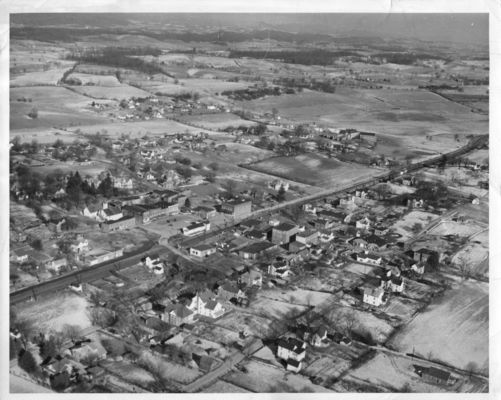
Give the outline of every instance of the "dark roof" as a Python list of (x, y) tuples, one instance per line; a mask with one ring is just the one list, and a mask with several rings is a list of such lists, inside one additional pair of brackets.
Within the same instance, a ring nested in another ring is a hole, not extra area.
[(215, 208), (211, 207), (203, 206), (198, 206), (194, 208), (193, 211), (197, 212), (204, 211), (208, 212), (215, 211)]
[(422, 373), (424, 375), (432, 376), (441, 380), (447, 381), (450, 377), (450, 372), (435, 368), (436, 367), (430, 367), (428, 368), (423, 368)]
[(262, 222), (256, 219), (249, 219), (251, 220), (242, 221), (240, 224), (240, 226), (245, 227), (255, 227), (261, 224)]
[(284, 348), (285, 348), (298, 354), (301, 354), (304, 350), (303, 346), (304, 344), (303, 342), (297, 339), (288, 337), (290, 338), (284, 339), (280, 339), (278, 342), (278, 346)]
[(243, 198), (235, 198), (224, 202), (225, 205), (238, 205), (243, 204), (249, 202), (250, 204), (251, 200)]
[(300, 364), (300, 362), (293, 359), (288, 359), (287, 362), (287, 364), (297, 368)]
[(357, 254), (357, 257), (364, 258), (368, 258), (373, 260), (377, 260), (381, 258), (381, 257), (376, 255), (370, 254)]
[(201, 244), (191, 247), (196, 250), (202, 251), (209, 250), (215, 248), (215, 246), (210, 244)]
[(437, 253), (439, 252), (425, 248), (421, 248), (421, 249), (414, 251), (414, 253), (427, 254), (431, 255), (435, 254), (439, 254)]
[(212, 310), (214, 310), (216, 307), (218, 303), (218, 302), (214, 300), (210, 300), (206, 303), (205, 308)]
[(283, 231), (286, 232), (296, 228), (296, 225), (284, 222), (285, 223), (281, 223), (273, 228), (273, 230)]
[(239, 252), (243, 252), (253, 254), (257, 254), (261, 252), (271, 248), (275, 246), (275, 244), (269, 242), (261, 241), (263, 242), (259, 242), (253, 243), (244, 247), (239, 250)]
[(377, 245), (378, 246), (382, 246), (387, 244), (387, 242), (379, 236), (375, 235), (369, 235), (364, 238), (368, 243), (372, 243)]

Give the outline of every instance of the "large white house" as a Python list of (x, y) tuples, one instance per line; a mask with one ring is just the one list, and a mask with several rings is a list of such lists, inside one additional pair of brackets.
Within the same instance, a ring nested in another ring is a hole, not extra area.
[(189, 309), (195, 313), (208, 317), (213, 318), (217, 318), (223, 315), (226, 311), (220, 302), (215, 299), (215, 295), (209, 290), (205, 290), (205, 291), (197, 293), (193, 298), (188, 306)]
[(285, 339), (281, 339), (278, 341), (277, 354), (278, 357), (286, 361), (287, 365), (287, 369), (296, 373), (300, 371), (302, 367), (302, 362), (306, 355), (306, 342), (294, 338), (290, 338)]
[(206, 221), (201, 221), (199, 222), (194, 222), (185, 227), (184, 226), (181, 230), (182, 234), (186, 235), (187, 236), (191, 236), (205, 232), (208, 232), (210, 229), (210, 222)]
[(384, 302), (384, 291), (382, 288), (378, 287), (379, 288), (364, 288), (363, 291), (363, 302), (371, 305), (378, 306), (382, 305)]

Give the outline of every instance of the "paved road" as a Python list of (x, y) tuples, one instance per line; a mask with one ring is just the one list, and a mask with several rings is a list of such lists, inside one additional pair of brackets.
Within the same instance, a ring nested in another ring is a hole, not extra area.
[(254, 340), (246, 346), (243, 352), (238, 352), (229, 357), (224, 363), (214, 370), (202, 376), (193, 382), (189, 384), (184, 387), (184, 391), (188, 393), (192, 393), (197, 392), (207, 386), (227, 373), (236, 365), (245, 359), (247, 356), (252, 354), (259, 350), (262, 346), (262, 342), (258, 340)]
[(66, 288), (73, 282), (90, 282), (108, 276), (113, 271), (128, 267), (138, 263), (141, 258), (146, 254), (150, 252), (164, 252), (166, 248), (151, 242), (130, 255), (130, 253), (120, 258), (81, 270), (71, 272), (60, 277), (21, 289), (14, 292), (10, 293), (10, 303), (13, 304), (35, 297)]

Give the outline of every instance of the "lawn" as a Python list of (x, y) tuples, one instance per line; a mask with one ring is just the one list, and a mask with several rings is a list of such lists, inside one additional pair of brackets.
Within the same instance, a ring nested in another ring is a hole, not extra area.
[(463, 369), (470, 363), (475, 363), (477, 369), (484, 372), (488, 370), (489, 344), (488, 327), (489, 307), (488, 284), (479, 282), (467, 281), (457, 285), (415, 318), (390, 341), (392, 346), (403, 352), (414, 352), (425, 357), (439, 360)]
[(132, 97), (150, 97), (151, 93), (145, 91), (125, 84), (118, 84), (120, 85), (109, 86), (105, 85), (101, 86), (73, 86), (72, 88), (79, 93), (80, 93), (93, 99), (104, 99), (117, 100), (128, 99)]
[(239, 371), (231, 372), (224, 377), (225, 380), (238, 386), (257, 393), (272, 392), (330, 392), (328, 389), (311, 383), (309, 379), (301, 375), (297, 375), (286, 371), (283, 367), (279, 368), (254, 360), (250, 361), (245, 361), (241, 364), (248, 372), (243, 372)]
[(424, 228), (432, 221), (440, 217), (439, 215), (428, 212), (416, 210), (408, 213), (397, 221), (393, 226), (394, 231), (399, 234), (403, 237), (399, 240), (405, 241), (409, 239), (414, 236), (412, 229), (416, 224), (420, 224), (420, 229)]
[(66, 324), (78, 326), (82, 329), (92, 326), (87, 313), (87, 308), (88, 304), (85, 298), (70, 291), (64, 291), (50, 296), (40, 298), (35, 302), (23, 303), (15, 306), (14, 308), (19, 316), (25, 318), (33, 323), (36, 329), (44, 332), (57, 331), (61, 331)]

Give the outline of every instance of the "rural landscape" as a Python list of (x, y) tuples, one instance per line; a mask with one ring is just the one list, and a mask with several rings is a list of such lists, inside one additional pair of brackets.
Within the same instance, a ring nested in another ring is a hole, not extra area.
[[(316, 30), (313, 15), (151, 14), (10, 14), (9, 262), (10, 314), (10, 393), (374, 393), (489, 393), (489, 80), (488, 15), (466, 15), (448, 20), (438, 16), (428, 17), (452, 31), (473, 21), (485, 34), (485, 41), (426, 40), (400, 32), (385, 35), (352, 29), (343, 33)], [(343, 18), (334, 14), (321, 17), (333, 26)]]

